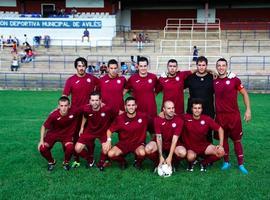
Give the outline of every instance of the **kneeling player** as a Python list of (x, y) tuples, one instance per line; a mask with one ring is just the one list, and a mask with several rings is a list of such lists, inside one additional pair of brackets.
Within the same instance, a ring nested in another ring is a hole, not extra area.
[[(127, 97), (125, 101), (125, 112), (117, 117), (111, 126), (107, 131), (107, 135), (106, 150), (109, 150), (108, 155), (111, 159), (119, 162), (121, 170), (127, 168), (127, 163), (124, 157), (127, 154), (131, 152), (135, 154), (136, 157), (134, 165), (137, 169), (141, 169), (142, 162), (145, 156), (145, 151), (144, 147), (146, 138), (146, 134), (148, 121), (147, 117), (144, 113), (136, 112), (137, 107), (136, 103), (135, 98), (131, 97)], [(120, 134), (118, 135), (119, 141), (115, 146), (111, 148), (111, 136), (113, 132), (117, 132)]]
[(70, 168), (69, 162), (73, 152), (73, 146), (72, 137), (74, 132), (76, 128), (76, 122), (78, 113), (76, 113), (70, 110), (70, 101), (68, 97), (62, 96), (58, 101), (58, 109), (54, 110), (49, 116), (42, 126), (40, 133), (40, 141), (38, 145), (38, 149), (43, 157), (48, 161), (48, 170), (51, 171), (53, 170), (56, 163), (52, 156), (51, 151), (54, 145), (57, 141), (61, 142), (64, 148), (64, 157), (63, 168), (68, 171)]
[[(107, 156), (108, 150), (107, 152), (104, 148), (107, 138), (106, 132), (116, 115), (109, 107), (105, 106), (101, 107), (101, 95), (97, 92), (91, 92), (89, 104), (85, 105), (83, 109), (83, 118), (80, 131), (80, 136), (78, 142), (76, 143), (75, 150), (80, 156), (87, 160), (88, 164), (86, 165), (89, 167), (93, 167), (94, 163), (94, 151), (93, 153), (95, 143), (95, 139), (99, 139), (99, 140), (102, 145), (102, 149), (99, 162), (97, 165), (102, 172), (104, 169), (105, 163)], [(87, 147), (88, 151), (84, 148)]]
[[(189, 163), (188, 171), (193, 171), (193, 163), (198, 155), (204, 157), (201, 163), (201, 171), (206, 171), (206, 166), (211, 163), (215, 162), (224, 156), (223, 142), (224, 134), (222, 127), (215, 122), (214, 120), (207, 116), (202, 114), (202, 101), (199, 99), (192, 99), (191, 103), (192, 107), (192, 114), (184, 114), (184, 129), (182, 137), (185, 145), (187, 149), (187, 159)], [(218, 131), (219, 137), (220, 138), (219, 145), (216, 146), (208, 142), (207, 138), (207, 134), (210, 129), (215, 130), (213, 131)]]
[[(154, 123), (155, 126), (156, 140), (151, 141), (147, 144), (145, 148), (147, 156), (154, 161), (155, 165), (161, 165), (166, 163), (170, 166), (173, 164), (175, 168), (180, 159), (186, 157), (186, 150), (184, 146), (180, 144), (179, 140), (178, 140), (183, 128), (183, 121), (181, 117), (175, 114), (175, 109), (173, 101), (165, 101), (163, 108), (164, 118), (156, 117)], [(163, 152), (167, 153), (168, 157), (164, 160)], [(159, 158), (159, 164), (158, 161), (158, 156)]]

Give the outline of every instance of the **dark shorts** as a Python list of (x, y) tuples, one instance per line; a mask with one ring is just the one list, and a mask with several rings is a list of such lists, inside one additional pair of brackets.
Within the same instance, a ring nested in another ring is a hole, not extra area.
[(210, 144), (211, 146), (211, 143), (202, 143), (199, 145), (185, 145), (185, 146), (188, 152), (188, 150), (190, 150), (194, 151), (197, 155), (204, 155), (205, 153), (205, 151)]
[(116, 146), (121, 150), (124, 155), (130, 153), (135, 153), (135, 151), (138, 147), (142, 145), (143, 146), (145, 146), (145, 143), (140, 143), (132, 144), (124, 142), (119, 142), (114, 146)]
[[(170, 152), (171, 144), (172, 143), (168, 144), (164, 144), (163, 142), (162, 147), (163, 151), (168, 152)], [(181, 146), (185, 147), (184, 146), (179, 140), (178, 140), (176, 144), (176, 147)]]
[(50, 148), (54, 147), (53, 146), (56, 142), (60, 142), (64, 145), (69, 142), (73, 142), (73, 140), (72, 136), (66, 136), (55, 134), (47, 134), (44, 139), (44, 142), (48, 143)]
[[(231, 113), (226, 114), (222, 113), (223, 114), (217, 114), (215, 119), (218, 124), (224, 129), (224, 137), (230, 137), (233, 141), (240, 140), (241, 140), (242, 136), (242, 125), (240, 113), (239, 114)], [(219, 134), (215, 133), (215, 138), (218, 139), (218, 135)]]
[(106, 134), (100, 135), (102, 136), (98, 135), (93, 135), (86, 133), (82, 133), (84, 134), (81, 134), (78, 140), (78, 142), (84, 144), (88, 146), (89, 145), (93, 145), (95, 141), (95, 139), (98, 139), (99, 140), (101, 144), (106, 142), (107, 138), (107, 135)]

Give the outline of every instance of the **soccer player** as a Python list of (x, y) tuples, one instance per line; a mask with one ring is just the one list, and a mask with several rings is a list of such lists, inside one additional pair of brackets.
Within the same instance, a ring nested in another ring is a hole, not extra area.
[[(189, 163), (188, 171), (193, 171), (193, 163), (198, 156), (204, 157), (204, 160), (201, 161), (201, 171), (206, 171), (207, 165), (216, 161), (220, 159), (224, 154), (223, 144), (224, 132), (221, 126), (214, 121), (213, 119), (206, 115), (202, 115), (203, 108), (203, 104), (202, 100), (198, 99), (191, 99), (192, 110), (192, 114), (184, 114), (184, 130), (182, 135), (182, 139), (185, 146), (187, 150), (187, 159)], [(209, 129), (217, 131), (220, 139), (219, 141), (219, 145), (213, 145), (207, 140), (207, 136)]]
[[(137, 111), (137, 105), (134, 97), (127, 97), (125, 101), (125, 112), (118, 116), (107, 131), (107, 141), (105, 145), (105, 151), (109, 150), (108, 155), (111, 160), (118, 161), (120, 165), (121, 169), (125, 169), (127, 166), (127, 162), (124, 157), (127, 154), (131, 152), (135, 154), (136, 159), (135, 160), (134, 165), (137, 169), (141, 169), (142, 162), (145, 156), (145, 151), (144, 147), (145, 143), (148, 120), (147, 116), (143, 113)], [(118, 132), (118, 136), (119, 140), (115, 146), (111, 148), (111, 136), (113, 132)]]
[(241, 83), (240, 79), (236, 77), (229, 79), (227, 70), (228, 70), (227, 60), (221, 57), (216, 63), (216, 67), (218, 74), (218, 78), (214, 80), (215, 103), (216, 113), (216, 120), (224, 129), (225, 136), (224, 137), (224, 147), (225, 153), (223, 167), (222, 165), (222, 170), (226, 170), (230, 168), (231, 164), (229, 162), (229, 148), (228, 139), (231, 138), (233, 142), (234, 146), (235, 154), (236, 154), (240, 171), (244, 174), (248, 174), (248, 170), (244, 167), (243, 152), (243, 148), (241, 143), (242, 135), (242, 126), (240, 113), (237, 100), (238, 92), (243, 96), (243, 99), (246, 109), (244, 116), (244, 120), (248, 123), (251, 119), (251, 114), (250, 103), (248, 94), (246, 90)]
[[(77, 109), (86, 104), (89, 102), (90, 94), (95, 90), (99, 83), (99, 81), (95, 76), (86, 73), (87, 64), (87, 60), (82, 57), (78, 57), (74, 62), (74, 66), (76, 69), (76, 74), (73, 75), (67, 79), (63, 92), (63, 96), (67, 96), (71, 95), (71, 108), (73, 109)], [(74, 142), (76, 143), (79, 137), (79, 133), (82, 117), (82, 116), (78, 118), (77, 127), (77, 128), (74, 134)], [(79, 160), (79, 156), (75, 154), (75, 161), (72, 165), (72, 167), (79, 167), (80, 165)]]
[[(178, 161), (186, 156), (186, 150), (184, 146), (180, 144), (179, 140), (178, 140), (183, 128), (183, 121), (181, 117), (175, 114), (174, 102), (170, 101), (165, 101), (163, 109), (164, 118), (156, 117), (154, 123), (155, 127), (156, 139), (151, 141), (146, 145), (145, 150), (147, 155), (150, 159), (154, 161), (155, 165), (157, 165), (157, 151), (159, 156), (159, 166), (166, 163), (170, 166), (174, 165), (176, 167)], [(168, 154), (165, 160), (163, 153)], [(175, 154), (174, 159), (172, 158)], [(172, 162), (173, 159), (173, 164)]]
[(145, 57), (142, 57), (138, 58), (138, 72), (137, 74), (133, 74), (128, 80), (126, 89), (131, 91), (133, 96), (136, 100), (138, 106), (137, 110), (145, 113), (152, 118), (154, 118), (157, 114), (157, 108), (155, 97), (158, 84), (157, 76), (154, 74), (148, 72), (148, 59)]
[[(214, 119), (215, 115), (214, 108), (214, 95), (213, 80), (213, 76), (207, 69), (208, 61), (206, 57), (202, 56), (199, 56), (196, 62), (197, 70), (197, 72), (187, 77), (185, 81), (185, 88), (189, 88), (189, 95), (187, 107), (187, 113), (192, 114), (191, 103), (191, 99), (195, 98), (199, 98), (204, 101), (203, 102), (203, 114), (207, 115)], [(212, 143), (212, 130), (210, 130), (208, 134), (208, 141)]]
[(57, 141), (61, 142), (64, 148), (64, 157), (63, 168), (69, 171), (70, 167), (69, 163), (74, 149), (72, 139), (74, 132), (76, 128), (76, 121), (78, 116), (77, 113), (70, 110), (70, 101), (68, 97), (62, 96), (58, 101), (58, 109), (51, 112), (47, 119), (41, 127), (40, 136), (40, 141), (38, 145), (38, 149), (43, 157), (48, 161), (48, 170), (51, 171), (55, 168), (56, 160), (52, 157), (51, 150)]
[(184, 113), (184, 96), (183, 92), (184, 88), (184, 82), (186, 78), (190, 75), (195, 72), (195, 70), (187, 71), (178, 71), (178, 64), (176, 60), (174, 59), (170, 59), (167, 64), (167, 68), (168, 72), (166, 77), (160, 77), (159, 80), (159, 91), (163, 90), (163, 100), (161, 110), (163, 110), (164, 104), (165, 101), (169, 100), (173, 102), (175, 106), (175, 113), (179, 115)]
[[(107, 154), (108, 152), (104, 150), (104, 146), (106, 142), (107, 138), (106, 132), (109, 127), (118, 113), (113, 113), (111, 108), (107, 106), (101, 106), (101, 97), (100, 93), (96, 92), (92, 92), (90, 96), (89, 104), (85, 105), (83, 109), (83, 118), (80, 131), (80, 137), (78, 141), (75, 146), (75, 151), (82, 157), (88, 161), (87, 167), (93, 167), (95, 161), (93, 156), (94, 152), (90, 152), (94, 147), (95, 139), (99, 139), (99, 140), (102, 145), (102, 150), (100, 156), (100, 160), (97, 165), (101, 172), (104, 170), (105, 162), (107, 158)], [(84, 148), (88, 147), (89, 152)]]
[(124, 99), (123, 101), (124, 89), (126, 84), (126, 80), (124, 76), (120, 76), (118, 75), (119, 71), (119, 66), (117, 61), (113, 59), (108, 61), (108, 74), (107, 74), (101, 78), (100, 77), (100, 81), (99, 88), (101, 92), (102, 102), (113, 109), (115, 112), (119, 112), (119, 110), (125, 111), (124, 110)]

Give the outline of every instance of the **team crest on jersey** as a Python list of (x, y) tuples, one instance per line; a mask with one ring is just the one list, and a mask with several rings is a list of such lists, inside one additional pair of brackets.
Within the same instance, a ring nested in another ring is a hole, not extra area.
[(121, 80), (118, 79), (117, 82), (117, 84), (121, 84)]
[(105, 83), (108, 83), (109, 81), (110, 80), (106, 80)]
[(174, 79), (177, 81), (181, 80), (180, 79), (178, 76)]
[(200, 123), (201, 125), (205, 125), (205, 121), (203, 120), (201, 120)]
[(152, 83), (154, 81), (152, 79), (148, 79), (148, 83)]
[(101, 112), (101, 117), (105, 117), (106, 114), (103, 112), (102, 114)]
[(176, 127), (176, 123), (172, 123), (172, 127), (175, 128)]
[(214, 84), (219, 84), (219, 81), (218, 81)]
[(75, 115), (69, 115), (69, 117), (71, 120), (74, 116)]
[(87, 78), (87, 82), (90, 83), (91, 81), (91, 79), (89, 78)]
[(230, 84), (230, 80), (227, 80), (226, 83), (228, 86)]
[(142, 123), (142, 119), (140, 117), (138, 120), (138, 123)]

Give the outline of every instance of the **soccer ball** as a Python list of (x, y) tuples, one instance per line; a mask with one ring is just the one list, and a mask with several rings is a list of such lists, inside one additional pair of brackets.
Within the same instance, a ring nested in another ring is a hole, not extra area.
[(168, 177), (172, 175), (172, 167), (166, 164), (162, 164), (162, 165), (158, 167), (157, 171), (159, 176)]

